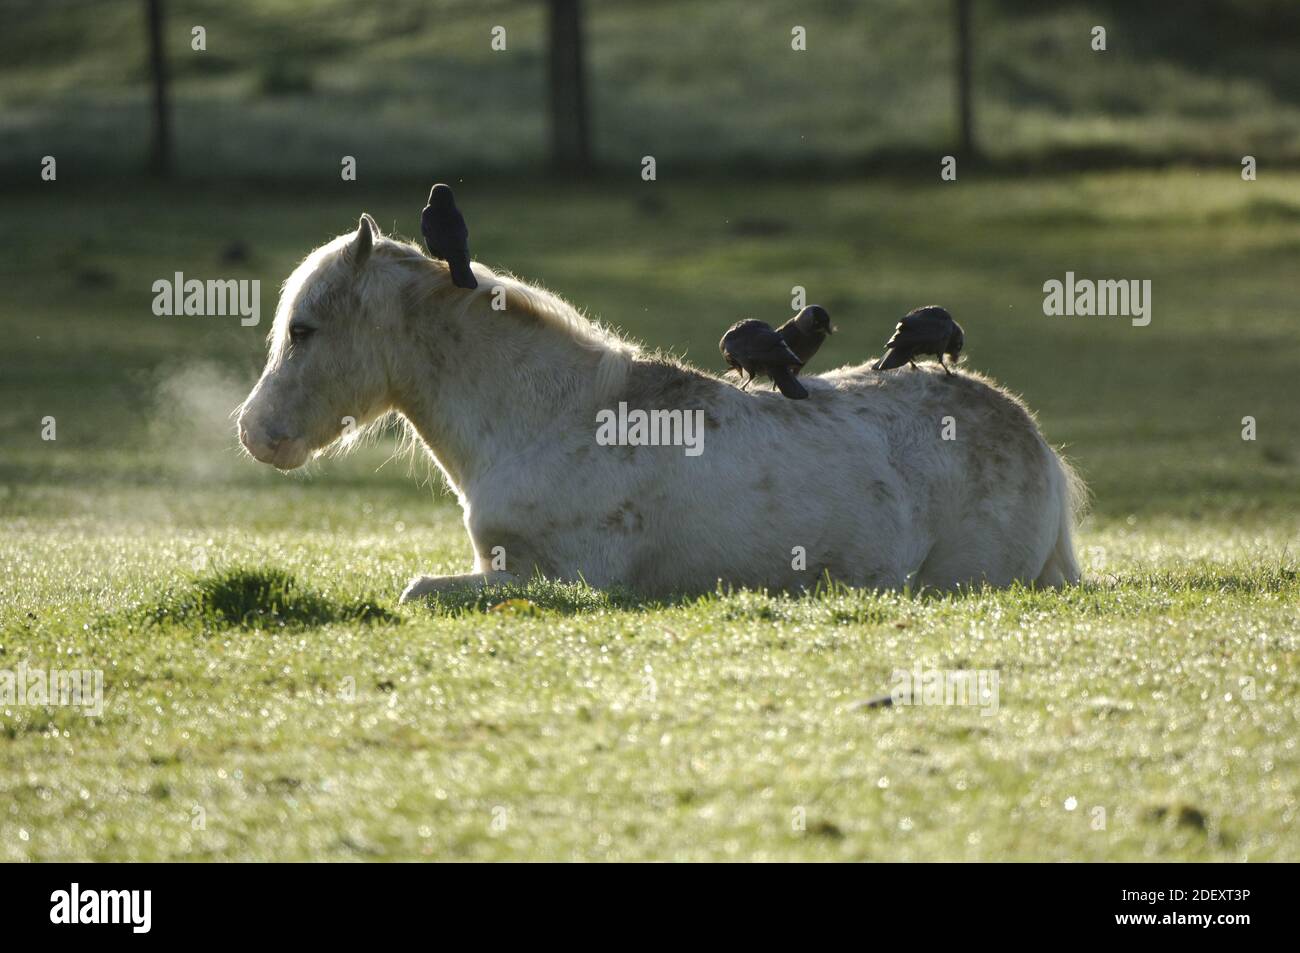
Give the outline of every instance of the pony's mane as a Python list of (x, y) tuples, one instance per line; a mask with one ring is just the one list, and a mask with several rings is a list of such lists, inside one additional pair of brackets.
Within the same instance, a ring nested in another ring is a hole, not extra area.
[[(489, 320), (522, 320), (534, 322), (583, 349), (599, 356), (594, 389), (598, 398), (618, 393), (625, 385), (632, 363), (641, 353), (639, 346), (604, 324), (591, 320), (557, 294), (507, 273), (496, 271), (479, 262), (470, 262), (478, 283), (477, 289), (462, 289), (452, 282), (448, 265), (443, 261), (431, 258), (416, 244), (383, 237), (376, 241), (371, 258), (391, 262), (409, 273), (403, 288), (410, 304), (415, 307), (437, 298), (446, 306), (458, 307), (460, 317), (475, 309)], [(499, 293), (500, 288), (505, 298), (504, 312), (493, 307), (493, 300)]]
[(461, 289), (452, 283), (449, 268), (445, 262), (430, 258), (416, 244), (385, 238), (377, 242), (373, 254), (377, 257), (390, 260), (413, 271), (415, 279), (409, 293), (421, 298), (460, 299), (462, 312), (478, 309), (500, 314), (492, 308), (492, 299), (498, 287), (504, 290), (506, 314), (534, 321), (586, 348), (593, 350), (617, 350), (630, 358), (639, 352), (639, 348), (614, 330), (583, 315), (578, 309), (555, 293), (505, 272), (498, 272), (479, 262), (471, 262), (471, 267), (478, 281), (477, 289)]

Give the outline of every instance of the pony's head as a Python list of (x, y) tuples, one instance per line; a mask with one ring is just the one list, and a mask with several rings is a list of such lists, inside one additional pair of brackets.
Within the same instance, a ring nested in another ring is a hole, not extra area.
[[(407, 416), (426, 441), (434, 429), (463, 448), (478, 436), (469, 432), (482, 417), (485, 431), (509, 413), (524, 432), (535, 433), (532, 417), (548, 418), (560, 406), (571, 406), (584, 380), (589, 381), (588, 400), (606, 400), (621, 388), (636, 347), (588, 319), (551, 293), (475, 263), (477, 289), (456, 287), (446, 262), (429, 258), (417, 246), (383, 237), (370, 215), (363, 215), (356, 231), (337, 238), (310, 253), (285, 282), (270, 333), (268, 360), (260, 379), (238, 411), (240, 442), (255, 459), (287, 471), (298, 467), (345, 435), (356, 432), (392, 410)], [(440, 429), (429, 418), (436, 412), (447, 418)]]
[(263, 374), (238, 411), (240, 443), (258, 460), (284, 470), (296, 469), (343, 434), (366, 425), (390, 409), (390, 354), (383, 342), (398, 332), (402, 316), (400, 285), (372, 263), (376, 246), (383, 240), (375, 221), (364, 214), (355, 233), (343, 235), (313, 251), (294, 271), (284, 285), (269, 338), (269, 355)]

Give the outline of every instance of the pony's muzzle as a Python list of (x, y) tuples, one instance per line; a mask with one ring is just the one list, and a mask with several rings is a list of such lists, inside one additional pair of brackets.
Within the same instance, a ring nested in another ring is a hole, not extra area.
[(305, 463), (309, 455), (305, 441), (301, 438), (290, 437), (277, 429), (261, 429), (247, 424), (241, 419), (239, 426), (240, 442), (256, 460), (273, 466), (281, 470), (295, 469)]

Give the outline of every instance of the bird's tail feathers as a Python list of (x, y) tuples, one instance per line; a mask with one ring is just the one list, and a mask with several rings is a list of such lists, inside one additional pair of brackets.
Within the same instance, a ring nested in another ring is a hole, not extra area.
[(449, 263), (453, 283), (458, 287), (470, 289), (474, 289), (479, 286), (470, 266), (467, 262)]
[(890, 349), (876, 363), (873, 369), (878, 370), (885, 370), (897, 368), (907, 363), (907, 359), (898, 349)]
[(796, 400), (806, 399), (809, 395), (806, 389), (789, 369), (779, 368), (773, 371), (771, 375), (774, 383), (783, 396), (789, 399)]

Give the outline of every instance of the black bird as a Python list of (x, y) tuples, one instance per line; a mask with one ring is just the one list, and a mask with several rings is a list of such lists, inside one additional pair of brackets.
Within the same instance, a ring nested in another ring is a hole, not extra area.
[(802, 364), (806, 365), (817, 352), (825, 340), (834, 331), (828, 311), (818, 305), (809, 305), (776, 330)]
[(469, 232), (464, 219), (456, 205), (452, 191), (448, 185), (440, 183), (434, 185), (430, 193), (428, 203), (421, 214), (421, 229), (428, 251), (434, 257), (448, 262), (453, 283), (460, 288), (475, 289), (478, 285), (470, 266), (468, 238)]
[(793, 400), (807, 399), (808, 393), (796, 378), (795, 371), (803, 364), (778, 332), (764, 322), (748, 318), (733, 325), (720, 340), (720, 350), (729, 367), (740, 372), (742, 377), (747, 373), (750, 381), (759, 376), (770, 377), (783, 396)]
[(944, 308), (937, 306), (927, 306), (910, 311), (897, 325), (893, 335), (886, 344), (886, 352), (874, 366), (875, 370), (886, 370), (899, 367), (906, 363), (915, 368), (914, 358), (924, 355), (935, 355), (947, 374), (952, 375), (944, 360), (945, 353), (956, 362), (964, 345), (964, 331)]

